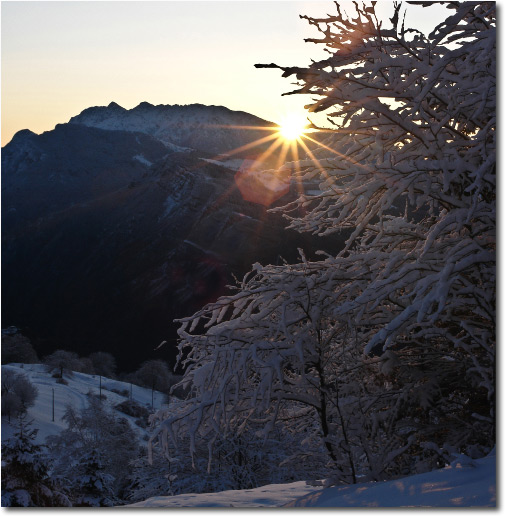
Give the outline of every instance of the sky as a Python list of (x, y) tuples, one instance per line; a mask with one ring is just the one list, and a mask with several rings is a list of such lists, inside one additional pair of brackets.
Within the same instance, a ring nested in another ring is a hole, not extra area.
[[(222, 1), (98, 2), (60, 1), (54, 2), (2, 1), (1, 6), (1, 139), (3, 147), (20, 129), (29, 129), (37, 133), (53, 129), (57, 123), (64, 123), (87, 107), (110, 104), (111, 100), (130, 110), (144, 100), (153, 104), (196, 104), (223, 105), (234, 110), (242, 110), (276, 123), (292, 112), (303, 113), (303, 106), (310, 102), (310, 97), (299, 95), (281, 96), (294, 88), (291, 79), (282, 78), (279, 70), (254, 68), (255, 63), (303, 66), (327, 56), (322, 46), (304, 42), (303, 38), (319, 36), (316, 30), (298, 15), (320, 16), (335, 10), (331, 1)], [(409, 7), (417, 23), (432, 28), (438, 20), (431, 10)], [(383, 1), (378, 4), (385, 15), (391, 12), (392, 2)]]

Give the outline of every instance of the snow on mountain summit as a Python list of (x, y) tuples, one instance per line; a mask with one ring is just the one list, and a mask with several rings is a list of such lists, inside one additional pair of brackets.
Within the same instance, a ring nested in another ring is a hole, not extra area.
[(275, 129), (276, 125), (244, 112), (231, 110), (222, 106), (208, 106), (200, 104), (182, 105), (153, 105), (145, 101), (129, 110), (112, 101), (108, 106), (90, 107), (70, 119), (69, 123), (109, 130), (117, 130), (146, 133), (158, 139), (168, 146), (187, 147), (215, 154), (227, 152), (264, 137), (269, 133), (257, 128), (264, 127)]

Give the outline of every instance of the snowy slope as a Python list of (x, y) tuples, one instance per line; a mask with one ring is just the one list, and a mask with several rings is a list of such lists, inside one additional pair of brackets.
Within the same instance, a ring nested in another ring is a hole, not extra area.
[(187, 494), (168, 497), (154, 497), (128, 507), (238, 507), (362, 507), (496, 507), (496, 456), (493, 454), (487, 457), (473, 461), (463, 457), (444, 469), (386, 482), (374, 482), (323, 489), (310, 486), (303, 482), (297, 482), (289, 484), (270, 485), (248, 490), (201, 494)]
[[(39, 429), (36, 440), (39, 444), (43, 443), (47, 436), (57, 434), (67, 427), (62, 419), (68, 403), (78, 410), (88, 405), (88, 392), (99, 393), (99, 376), (75, 372), (72, 377), (66, 377), (67, 385), (58, 384), (45, 369), (43, 364), (10, 364), (2, 366), (2, 371), (8, 369), (24, 374), (38, 388), (38, 395), (34, 405), (28, 411), (29, 418), (33, 420), (33, 427)], [(130, 384), (102, 377), (102, 394), (106, 396), (105, 404), (111, 407), (129, 398), (111, 391), (111, 389), (130, 392)], [(134, 401), (147, 407), (151, 405), (151, 390), (133, 385), (132, 392)], [(6, 417), (2, 416), (1, 440), (11, 438), (15, 430)], [(135, 419), (117, 410), (117, 415), (130, 421), (132, 427), (141, 438), (148, 433), (133, 423)], [(163, 400), (163, 394), (155, 391), (154, 403), (155, 409), (161, 408)], [(52, 421), (52, 394), (54, 388), (55, 404), (55, 422)]]

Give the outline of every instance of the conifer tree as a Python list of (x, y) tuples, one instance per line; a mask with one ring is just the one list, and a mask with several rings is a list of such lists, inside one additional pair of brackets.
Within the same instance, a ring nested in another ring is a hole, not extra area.
[(61, 487), (51, 477), (49, 473), (50, 467), (50, 459), (43, 451), (41, 446), (34, 443), (38, 430), (31, 427), (32, 422), (27, 419), (27, 415), (24, 413), (19, 415), (16, 422), (17, 428), (14, 437), (2, 443), (2, 506), (15, 507), (70, 507), (71, 503)]
[(60, 434), (48, 437), (46, 442), (54, 458), (53, 477), (65, 481), (72, 493), (72, 499), (75, 506), (111, 506), (120, 501), (131, 461), (138, 456), (138, 439), (127, 421), (117, 417), (96, 398), (91, 398), (87, 407), (79, 411), (69, 405), (63, 417), (68, 426)]

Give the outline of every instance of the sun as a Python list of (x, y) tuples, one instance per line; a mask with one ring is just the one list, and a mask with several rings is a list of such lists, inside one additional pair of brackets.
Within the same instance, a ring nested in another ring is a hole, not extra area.
[(306, 131), (307, 121), (304, 116), (299, 114), (291, 113), (283, 118), (280, 124), (280, 128), (279, 130), (281, 135), (285, 140), (292, 141), (299, 139)]

